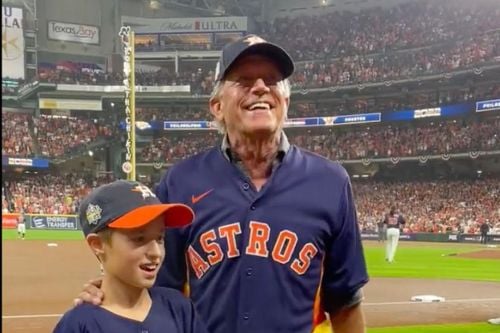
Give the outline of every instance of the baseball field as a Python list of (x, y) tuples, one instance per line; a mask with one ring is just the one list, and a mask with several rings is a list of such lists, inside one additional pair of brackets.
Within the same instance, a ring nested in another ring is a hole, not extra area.
[[(395, 263), (389, 264), (385, 262), (383, 244), (375, 242), (365, 242), (365, 251), (371, 280), (365, 289), (364, 309), (370, 333), (500, 333), (500, 326), (488, 324), (486, 319), (500, 317), (500, 248), (488, 247), (483, 245), (436, 243), (400, 242)], [(61, 232), (28, 230), (26, 240), (19, 240), (14, 230), (2, 230), (2, 332), (29, 333), (51, 332), (60, 315), (72, 305), (72, 300), (81, 290), (83, 283), (99, 274), (99, 266), (83, 240), (80, 232)], [(444, 297), (446, 301), (433, 303), (411, 302), (411, 297), (417, 295), (434, 295)], [(329, 333), (328, 325), (318, 327), (315, 333)]]

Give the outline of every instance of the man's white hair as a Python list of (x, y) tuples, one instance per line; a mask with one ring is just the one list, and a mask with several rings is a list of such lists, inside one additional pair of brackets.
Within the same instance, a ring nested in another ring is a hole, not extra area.
[[(291, 95), (291, 88), (290, 83), (288, 79), (281, 80), (277, 84), (277, 88), (282, 95), (286, 98), (289, 98)], [(221, 92), (223, 88), (224, 84), (224, 80), (220, 80), (216, 82), (216, 83), (212, 91), (210, 96), (210, 100), (216, 98)], [(225, 135), (227, 132), (225, 122), (214, 119), (212, 123), (217, 129), (221, 134)], [(284, 120), (288, 119), (288, 106), (285, 106), (284, 115)]]

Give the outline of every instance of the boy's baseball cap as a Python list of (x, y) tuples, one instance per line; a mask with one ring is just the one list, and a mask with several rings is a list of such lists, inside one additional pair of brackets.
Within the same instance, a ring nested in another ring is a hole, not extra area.
[(284, 49), (277, 45), (270, 43), (258, 36), (253, 34), (244, 36), (232, 42), (227, 44), (223, 47), (222, 52), (216, 67), (215, 74), (215, 81), (222, 80), (236, 60), (245, 55), (254, 54), (262, 55), (275, 61), (284, 79), (289, 77), (294, 72), (294, 64), (292, 59), (288, 53)]
[(147, 224), (159, 216), (163, 214), (165, 221), (165, 226), (170, 227), (180, 227), (190, 224), (194, 218), (194, 213), (191, 208), (183, 204), (162, 204), (156, 196), (147, 186), (135, 181), (118, 180), (113, 182), (99, 187), (92, 191), (82, 202), (79, 208), (79, 219), (85, 236), (91, 233), (95, 233), (106, 228), (136, 228)]

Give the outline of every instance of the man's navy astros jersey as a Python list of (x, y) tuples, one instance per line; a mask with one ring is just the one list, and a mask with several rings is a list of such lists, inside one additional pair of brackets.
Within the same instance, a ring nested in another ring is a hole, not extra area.
[(182, 229), (168, 229), (166, 237), (166, 258), (157, 280), (157, 285), (173, 287), (182, 290), (188, 273), (189, 291), (195, 307), (211, 333), (311, 333), (320, 317), (337, 303), (349, 298), (365, 284), (368, 280), (349, 178), (345, 170), (338, 164), (292, 145), (261, 190), (257, 192), (242, 171), (225, 157), (219, 146), (183, 161), (169, 169), (157, 188), (157, 194), (162, 202), (178, 202), (190, 204), (196, 215), (193, 224)]
[(54, 333), (161, 333), (167, 332), (172, 333), (207, 333), (204, 323), (201, 323), (199, 317), (194, 310), (192, 303), (182, 295), (179, 291), (166, 288), (152, 288), (149, 290), (152, 300), (152, 306), (145, 320), (141, 322), (117, 315), (99, 306), (87, 303), (77, 306), (64, 314), (54, 330)]

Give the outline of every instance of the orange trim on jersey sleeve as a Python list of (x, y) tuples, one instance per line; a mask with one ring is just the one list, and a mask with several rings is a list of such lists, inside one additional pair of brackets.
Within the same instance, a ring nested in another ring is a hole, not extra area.
[(321, 324), (327, 319), (326, 315), (321, 303), (322, 303), (321, 296), (321, 287), (324, 270), (324, 256), (321, 265), (321, 270), (319, 282), (317, 291), (315, 297), (313, 307), (313, 331)]
[(189, 278), (190, 274), (189, 267), (189, 257), (187, 252), (185, 253), (186, 271), (185, 276), (186, 280), (184, 283), (182, 292), (188, 299), (190, 296), (190, 289), (189, 284), (190, 286)]

